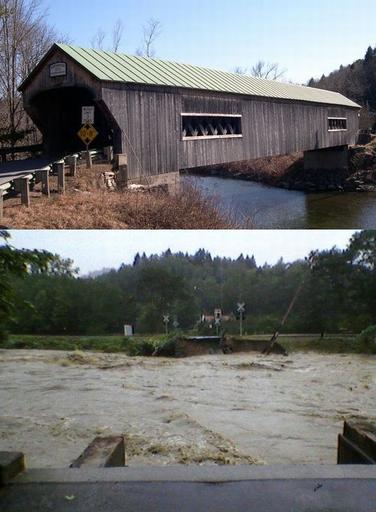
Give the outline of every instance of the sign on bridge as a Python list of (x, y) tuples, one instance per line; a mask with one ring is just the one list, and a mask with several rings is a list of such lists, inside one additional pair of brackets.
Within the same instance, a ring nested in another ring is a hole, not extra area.
[(95, 120), (95, 107), (93, 106), (83, 106), (82, 109), (82, 125), (88, 124), (93, 125)]
[(90, 125), (92, 124), (87, 123), (79, 130), (78, 135), (83, 142), (88, 147), (98, 135), (98, 133), (94, 126)]

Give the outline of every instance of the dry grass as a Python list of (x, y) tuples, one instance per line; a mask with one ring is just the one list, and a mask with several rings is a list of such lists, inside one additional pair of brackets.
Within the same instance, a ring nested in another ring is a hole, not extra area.
[(101, 177), (102, 172), (110, 170), (108, 166), (96, 165), (92, 171), (80, 168), (78, 178), (67, 178), (67, 192), (64, 196), (56, 194), (56, 178), (51, 178), (52, 195), (50, 199), (42, 196), (37, 190), (33, 192), (31, 209), (21, 206), (19, 198), (5, 200), (3, 225), (8, 228), (19, 229), (227, 229), (239, 227), (230, 214), (222, 215), (215, 199), (206, 197), (194, 187), (184, 184), (178, 194), (170, 195), (161, 189), (119, 192), (107, 190)]
[(220, 175), (224, 177), (237, 178), (259, 182), (274, 186), (277, 186), (287, 176), (297, 173), (302, 172), (303, 168), (303, 153), (294, 153), (294, 154), (262, 158), (246, 161), (236, 162), (225, 165), (227, 166), (219, 165), (197, 169), (193, 172), (199, 174), (205, 173), (208, 174)]

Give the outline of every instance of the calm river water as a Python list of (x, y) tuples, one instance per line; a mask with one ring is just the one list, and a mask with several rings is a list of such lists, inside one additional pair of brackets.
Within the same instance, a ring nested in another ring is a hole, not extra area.
[(250, 219), (253, 227), (260, 229), (374, 229), (376, 225), (376, 192), (340, 192), (308, 193), (281, 189), (249, 181), (216, 177), (205, 177), (189, 176), (184, 178), (206, 193), (214, 194), (223, 206), (224, 211), (231, 210), (237, 218)]

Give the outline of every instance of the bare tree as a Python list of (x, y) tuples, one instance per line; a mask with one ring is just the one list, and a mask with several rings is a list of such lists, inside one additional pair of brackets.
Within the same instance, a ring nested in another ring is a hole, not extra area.
[(250, 72), (251, 76), (272, 80), (277, 80), (281, 78), (286, 74), (286, 70), (280, 68), (278, 63), (268, 63), (264, 61), (260, 60), (252, 67)]
[(161, 34), (162, 28), (160, 21), (151, 17), (143, 28), (143, 44), (142, 48), (141, 48), (136, 51), (137, 55), (147, 57), (154, 57), (155, 55), (154, 43)]
[(236, 74), (243, 75), (247, 74), (247, 68), (244, 68), (240, 66), (236, 66), (233, 70), (234, 73)]
[(100, 50), (104, 50), (105, 46), (114, 52), (118, 52), (121, 42), (123, 36), (124, 28), (122, 21), (119, 18), (114, 25), (112, 31), (112, 46), (105, 45), (107, 34), (100, 26), (94, 36), (91, 40), (91, 46), (96, 49)]
[(92, 47), (96, 49), (103, 50), (104, 48), (104, 42), (106, 35), (102, 28), (98, 28), (98, 29), (91, 41), (91, 43)]
[(112, 37), (113, 48), (112, 48), (114, 52), (118, 52), (121, 42), (123, 36), (124, 28), (122, 21), (118, 19), (115, 24), (113, 28)]
[(47, 13), (43, 8), (42, 0), (1, 0), (0, 5), (3, 14), (0, 18), (0, 93), (3, 112), (1, 130), (3, 134), (1, 138), (3, 142), (14, 144), (25, 136), (26, 116), (22, 104), (22, 98), (17, 88), (43, 56), (54, 41), (58, 39), (54, 30), (48, 26), (46, 21)]

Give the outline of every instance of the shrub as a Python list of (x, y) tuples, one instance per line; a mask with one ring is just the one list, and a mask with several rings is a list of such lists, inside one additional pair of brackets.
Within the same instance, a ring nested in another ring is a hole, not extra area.
[(363, 353), (376, 354), (376, 325), (372, 325), (363, 331), (357, 338), (357, 343), (359, 351)]

